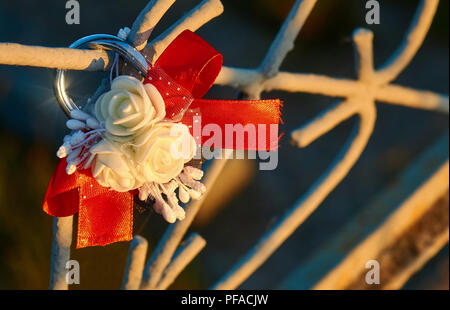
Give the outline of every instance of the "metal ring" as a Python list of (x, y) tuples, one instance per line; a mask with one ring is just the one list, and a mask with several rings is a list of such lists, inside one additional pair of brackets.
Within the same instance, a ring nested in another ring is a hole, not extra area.
[[(96, 34), (84, 37), (76, 41), (69, 46), (71, 48), (77, 48), (88, 47), (94, 49), (101, 49), (110, 50), (116, 52), (125, 58), (125, 60), (133, 66), (142, 76), (146, 77), (149, 67), (149, 66), (144, 56), (132, 46), (124, 40), (116, 36), (105, 34)], [(61, 70), (55, 70), (54, 81), (54, 88), (55, 96), (60, 106), (67, 116), (70, 116), (70, 112), (79, 108), (67, 93), (65, 82), (65, 70)]]

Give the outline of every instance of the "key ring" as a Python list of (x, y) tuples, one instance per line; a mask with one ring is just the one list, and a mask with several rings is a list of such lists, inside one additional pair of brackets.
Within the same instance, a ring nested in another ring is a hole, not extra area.
[[(126, 41), (116, 36), (105, 34), (94, 34), (82, 38), (76, 41), (69, 46), (71, 48), (78, 48), (87, 47), (93, 49), (99, 49), (110, 50), (116, 52), (123, 57), (129, 63), (144, 77), (146, 76), (149, 69), (149, 66), (144, 56)], [(71, 98), (67, 92), (65, 81), (65, 70), (56, 69), (54, 77), (54, 88), (55, 96), (61, 108), (68, 117), (71, 111), (80, 109)]]

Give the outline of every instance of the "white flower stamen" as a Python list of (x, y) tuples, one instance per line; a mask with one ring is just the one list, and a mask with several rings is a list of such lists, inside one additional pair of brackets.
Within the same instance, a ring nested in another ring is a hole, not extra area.
[(62, 159), (63, 158), (67, 157), (68, 155), (71, 151), (71, 147), (70, 143), (65, 141), (63, 145), (61, 146), (60, 147), (57, 152), (57, 157)]
[(81, 131), (76, 131), (72, 136), (70, 140), (70, 144), (72, 145), (72, 148), (76, 148), (78, 144), (82, 143), (85, 138), (85, 134)]
[(72, 110), (70, 113), (71, 118), (73, 118), (73, 119), (85, 122), (86, 121), (90, 118), (91, 118), (91, 115), (87, 113), (80, 110)]
[(66, 168), (66, 173), (69, 175), (71, 175), (76, 172), (77, 168), (76, 165), (72, 164), (68, 164)]
[(86, 129), (86, 124), (83, 122), (79, 120), (73, 119), (71, 119), (67, 121), (66, 124), (67, 127), (72, 130), (81, 130)]

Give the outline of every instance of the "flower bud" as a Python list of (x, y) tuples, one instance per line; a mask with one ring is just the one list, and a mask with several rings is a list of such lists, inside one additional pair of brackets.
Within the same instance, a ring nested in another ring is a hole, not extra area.
[(190, 196), (193, 200), (197, 200), (201, 198), (202, 194), (199, 192), (195, 190), (188, 190)]
[(70, 175), (76, 172), (77, 168), (76, 165), (72, 164), (68, 164), (66, 168), (66, 172), (69, 176)]
[(189, 202), (190, 198), (190, 196), (186, 189), (185, 190), (184, 186), (180, 186), (179, 189), (179, 198), (181, 202), (185, 203)]
[(161, 214), (165, 220), (169, 223), (175, 223), (175, 222), (177, 218), (175, 213), (170, 207), (167, 203), (163, 202), (161, 204)]
[(57, 152), (57, 157), (61, 159), (67, 157), (68, 155), (71, 151), (71, 147), (69, 143), (65, 142), (62, 146), (61, 145)]
[(70, 112), (70, 116), (74, 119), (78, 120), (83, 121), (83, 122), (92, 117), (92, 116), (87, 113), (80, 110), (73, 110)]
[(178, 206), (176, 206), (174, 212), (176, 215), (177, 219), (181, 221), (185, 219), (185, 211), (182, 207)]
[(66, 124), (67, 127), (72, 130), (77, 130), (86, 129), (86, 124), (83, 122), (78, 120), (72, 119), (71, 119), (67, 121)]
[(139, 199), (142, 201), (146, 201), (148, 198), (149, 194), (147, 190), (145, 190), (142, 186), (139, 190)]
[(191, 178), (195, 180), (201, 180), (204, 174), (202, 170), (191, 166), (185, 166), (184, 169), (185, 174)]
[(71, 145), (73, 146), (77, 145), (82, 142), (85, 138), (85, 134), (81, 131), (76, 131), (72, 136), (70, 142)]
[(95, 129), (99, 129), (100, 127), (100, 123), (94, 118), (92, 117), (86, 120), (87, 127), (88, 126), (90, 128)]

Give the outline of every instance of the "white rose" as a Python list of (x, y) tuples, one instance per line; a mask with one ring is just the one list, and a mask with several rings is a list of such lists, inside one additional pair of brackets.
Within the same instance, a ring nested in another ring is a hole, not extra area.
[(96, 102), (95, 111), (97, 119), (104, 124), (106, 131), (106, 136), (109, 140), (123, 143), (129, 141), (147, 127), (165, 118), (165, 107), (163, 99), (157, 89), (151, 84), (143, 85), (140, 81), (133, 77), (129, 76), (120, 76), (115, 78), (111, 86), (111, 90), (102, 95)]
[(185, 163), (189, 161), (194, 157), (196, 148), (195, 140), (191, 135), (187, 126), (178, 123), (162, 122), (157, 124), (136, 138), (135, 151), (136, 161), (137, 167), (146, 182), (154, 182), (162, 184), (168, 182), (179, 175), (182, 171)]
[(101, 186), (107, 187), (119, 192), (126, 192), (142, 186), (142, 182), (137, 179), (133, 162), (128, 158), (126, 154), (121, 151), (112, 143), (104, 139), (91, 148), (90, 152), (94, 157), (92, 165), (92, 174), (93, 176)]

